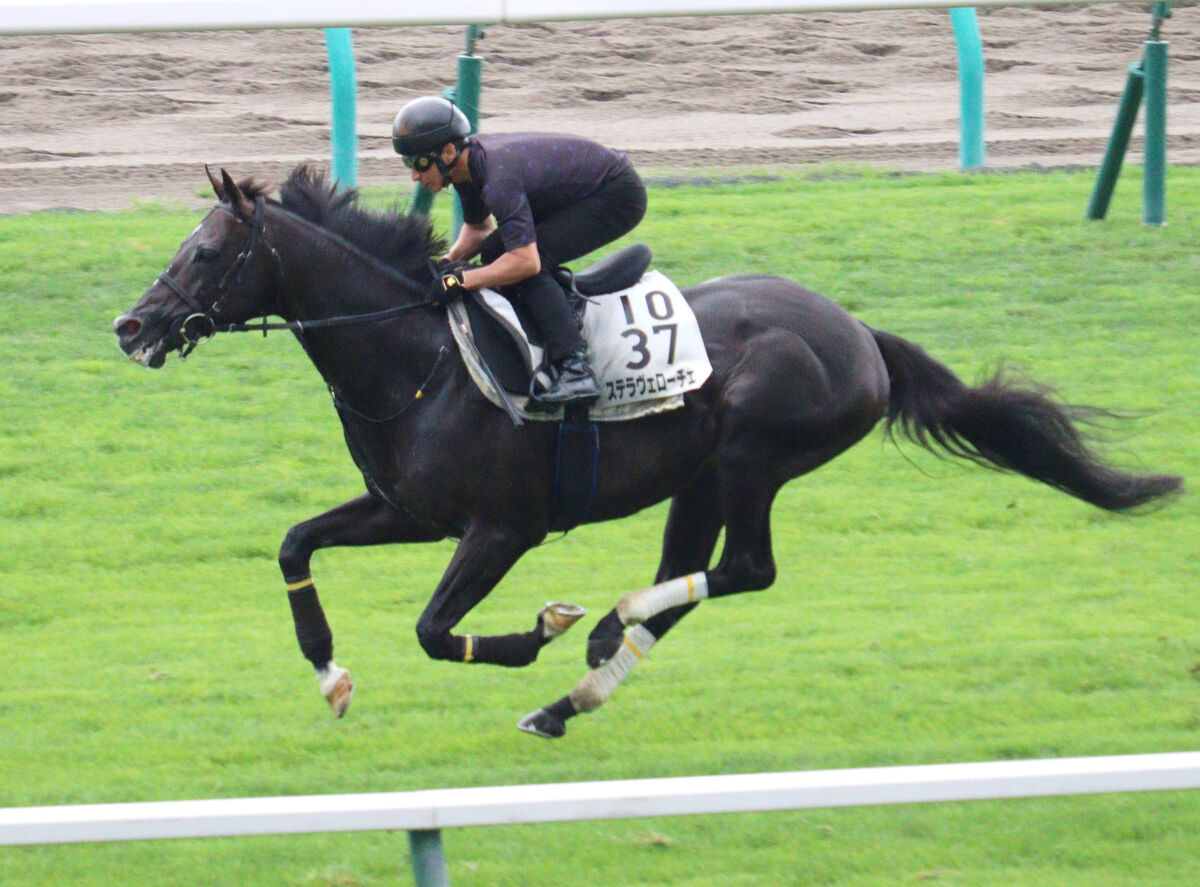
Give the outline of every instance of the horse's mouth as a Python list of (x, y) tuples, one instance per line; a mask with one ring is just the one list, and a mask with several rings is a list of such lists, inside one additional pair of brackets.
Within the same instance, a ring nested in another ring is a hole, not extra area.
[(123, 353), (133, 361), (146, 368), (157, 369), (164, 365), (168, 352), (179, 346), (171, 341), (175, 337), (173, 324), (164, 325), (166, 330), (157, 333), (135, 318), (126, 316), (117, 319), (114, 325), (118, 346)]
[(133, 352), (126, 354), (130, 359), (146, 368), (157, 369), (164, 365), (168, 350), (165, 339), (144, 345)]

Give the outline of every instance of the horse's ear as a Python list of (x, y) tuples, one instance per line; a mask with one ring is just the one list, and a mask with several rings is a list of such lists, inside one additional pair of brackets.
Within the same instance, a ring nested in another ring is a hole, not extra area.
[(204, 166), (206, 174), (213, 188), (215, 195), (219, 201), (224, 202), (226, 198), (224, 187), (221, 181), (212, 171), (206, 163)]
[(223, 167), (221, 172), (224, 195), (222, 199), (228, 202), (237, 213), (244, 219), (248, 221), (252, 219), (254, 214), (254, 204), (243, 192)]

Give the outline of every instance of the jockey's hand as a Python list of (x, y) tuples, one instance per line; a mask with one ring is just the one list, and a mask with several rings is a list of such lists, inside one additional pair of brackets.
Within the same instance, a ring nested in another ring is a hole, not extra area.
[(468, 263), (452, 260), (443, 259), (435, 263), (437, 274), (437, 284), (434, 295), (435, 300), (445, 304), (465, 295), (468, 290), (465, 284), (465, 272), (471, 267)]

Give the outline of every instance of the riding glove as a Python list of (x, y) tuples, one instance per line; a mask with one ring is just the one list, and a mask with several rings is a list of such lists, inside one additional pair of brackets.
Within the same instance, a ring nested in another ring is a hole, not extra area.
[(465, 285), (465, 271), (471, 267), (468, 263), (451, 260), (441, 260), (436, 263), (436, 267), (438, 283), (434, 296), (435, 300), (445, 304), (464, 295), (469, 290)]

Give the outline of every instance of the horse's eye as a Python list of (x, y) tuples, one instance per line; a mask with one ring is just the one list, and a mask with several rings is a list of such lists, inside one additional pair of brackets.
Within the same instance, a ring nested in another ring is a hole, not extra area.
[(207, 262), (216, 259), (220, 253), (217, 248), (204, 246), (197, 249), (195, 256), (195, 261)]

